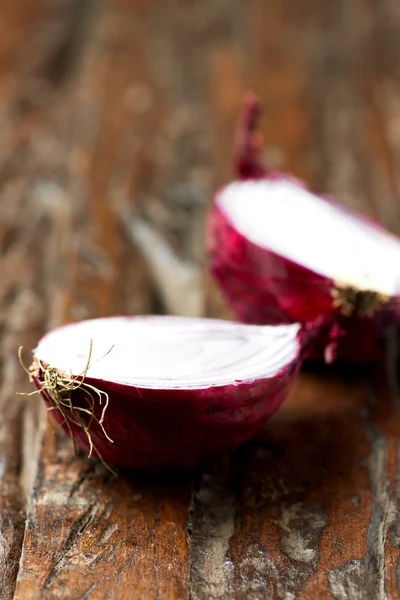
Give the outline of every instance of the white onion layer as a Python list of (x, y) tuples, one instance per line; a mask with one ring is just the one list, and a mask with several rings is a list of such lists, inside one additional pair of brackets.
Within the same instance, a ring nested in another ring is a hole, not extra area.
[[(295, 360), (299, 353), (298, 324), (275, 326), (254, 326), (218, 320), (178, 317), (146, 316), (142, 317), (116, 317), (90, 320), (66, 325), (53, 330), (42, 338), (34, 352), (34, 356), (51, 367), (75, 376), (83, 372), (87, 364), (91, 339), (92, 343), (92, 365), (87, 374), (91, 378), (146, 388), (163, 389), (200, 389), (273, 377), (283, 368)], [(113, 350), (104, 356), (113, 345)]]
[(235, 182), (226, 186), (218, 197), (218, 204), (227, 218), (237, 231), (259, 246), (270, 250), (319, 274), (339, 282), (357, 287), (358, 289), (375, 291), (385, 295), (394, 296), (400, 294), (400, 241), (394, 236), (367, 223), (345, 209), (322, 200), (289, 180), (281, 178)]

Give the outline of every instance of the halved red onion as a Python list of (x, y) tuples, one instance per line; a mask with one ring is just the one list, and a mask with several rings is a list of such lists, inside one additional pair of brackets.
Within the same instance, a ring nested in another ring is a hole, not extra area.
[(43, 337), (34, 352), (34, 360), (31, 370), (33, 380), (56, 419), (81, 448), (98, 456), (107, 463), (126, 468), (189, 468), (200, 464), (202, 460), (218, 452), (231, 450), (251, 437), (279, 406), (299, 368), (303, 354), (304, 335), (310, 335), (297, 324), (277, 326), (255, 326), (217, 320), (164, 316), (116, 317), (84, 321), (57, 328)]
[(377, 224), (346, 208), (334, 200), (313, 194), (304, 183), (282, 173), (264, 172), (257, 154), (260, 143), (255, 128), (260, 106), (254, 95), (246, 99), (238, 131), (236, 165), (239, 180), (227, 184), (218, 191), (208, 218), (207, 241), (211, 271), (217, 279), (235, 314), (244, 322), (270, 324), (313, 321), (319, 318), (323, 324), (316, 348), (330, 363), (337, 355), (361, 363), (375, 358), (379, 350), (378, 337), (383, 328), (399, 318), (400, 272), (400, 241)]

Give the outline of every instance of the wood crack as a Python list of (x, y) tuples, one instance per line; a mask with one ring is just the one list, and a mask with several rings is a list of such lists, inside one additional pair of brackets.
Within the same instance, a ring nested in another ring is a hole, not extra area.
[(52, 586), (57, 577), (59, 576), (64, 567), (64, 560), (67, 556), (68, 552), (77, 544), (79, 539), (83, 534), (92, 521), (97, 511), (97, 505), (92, 503), (85, 512), (71, 527), (67, 538), (61, 550), (59, 550), (56, 554), (47, 576), (42, 587), (43, 593), (46, 593)]
[(85, 483), (85, 482), (93, 476), (97, 468), (97, 464), (94, 463), (89, 466), (75, 482), (71, 487), (68, 498), (67, 502), (70, 502), (75, 494), (79, 492), (81, 488)]
[(389, 530), (396, 516), (396, 510), (393, 498), (393, 492), (387, 477), (387, 445), (384, 437), (372, 421), (372, 410), (379, 400), (375, 395), (374, 389), (370, 382), (366, 380), (365, 385), (369, 401), (364, 411), (364, 428), (372, 446), (369, 458), (370, 481), (372, 496), (372, 512), (367, 537), (367, 552), (363, 559), (350, 561), (338, 569), (332, 570), (328, 573), (328, 578), (330, 589), (336, 600), (362, 600), (366, 598), (373, 600), (388, 600), (389, 598), (386, 587), (386, 548)]
[(94, 582), (80, 597), (76, 599), (79, 600), (86, 600), (95, 589), (98, 585), (98, 582)]
[(234, 532), (235, 522), (235, 470), (230, 458), (225, 458), (215, 463), (212, 470), (205, 471), (198, 479), (194, 486), (191, 503), (191, 567), (189, 581), (189, 600), (195, 600), (207, 597), (220, 599), (231, 597), (233, 580), (233, 564), (229, 557), (230, 540)]

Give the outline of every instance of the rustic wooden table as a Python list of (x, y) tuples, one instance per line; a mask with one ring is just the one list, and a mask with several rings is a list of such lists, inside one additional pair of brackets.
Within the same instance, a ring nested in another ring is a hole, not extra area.
[[(74, 456), (71, 442), (53, 431), (37, 398), (16, 396), (16, 391), (31, 391), (15, 355), (22, 343), (26, 358), (43, 331), (64, 321), (122, 312), (139, 313), (168, 310), (227, 316), (216, 289), (206, 276), (199, 286), (196, 268), (183, 267), (168, 255), (176, 279), (158, 270), (153, 255), (166, 241), (179, 258), (204, 266), (202, 239), (205, 207), (214, 187), (229, 176), (233, 129), (242, 91), (251, 86), (264, 101), (265, 159), (272, 165), (293, 171), (316, 187), (338, 195), (346, 204), (381, 220), (400, 235), (400, 9), (398, 0), (219, 0), (150, 2), (145, 0), (2, 0), (0, 7), (0, 406), (0, 600), (64, 599), (68, 600), (201, 599), (392, 599), (400, 597), (399, 459), (400, 399), (396, 369), (396, 334), (389, 336), (385, 361), (364, 373), (329, 371), (303, 372), (284, 407), (256, 441), (193, 476), (162, 480), (136, 475), (111, 476), (99, 463)], [(137, 248), (131, 240), (134, 210), (152, 226)]]

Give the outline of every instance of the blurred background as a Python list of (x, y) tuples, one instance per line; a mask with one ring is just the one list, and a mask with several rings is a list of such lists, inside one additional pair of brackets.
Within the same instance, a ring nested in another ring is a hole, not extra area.
[(18, 3), (3, 1), (0, 13), (0, 215), (3, 270), (2, 304), (12, 297), (15, 310), (26, 326), (51, 326), (61, 321), (117, 312), (179, 312), (183, 314), (227, 314), (215, 288), (202, 274), (205, 261), (203, 238), (204, 213), (216, 187), (232, 176), (231, 163), (234, 127), (244, 89), (252, 89), (260, 95), (265, 110), (262, 122), (265, 162), (304, 178), (316, 189), (335, 194), (346, 204), (381, 220), (394, 231), (400, 231), (397, 169), (400, 144), (398, 9), (395, 0), (360, 0), (332, 3), (321, 0), (253, 0), (246, 3), (234, 0), (168, 0), (156, 3), (138, 0), (22, 0)]

